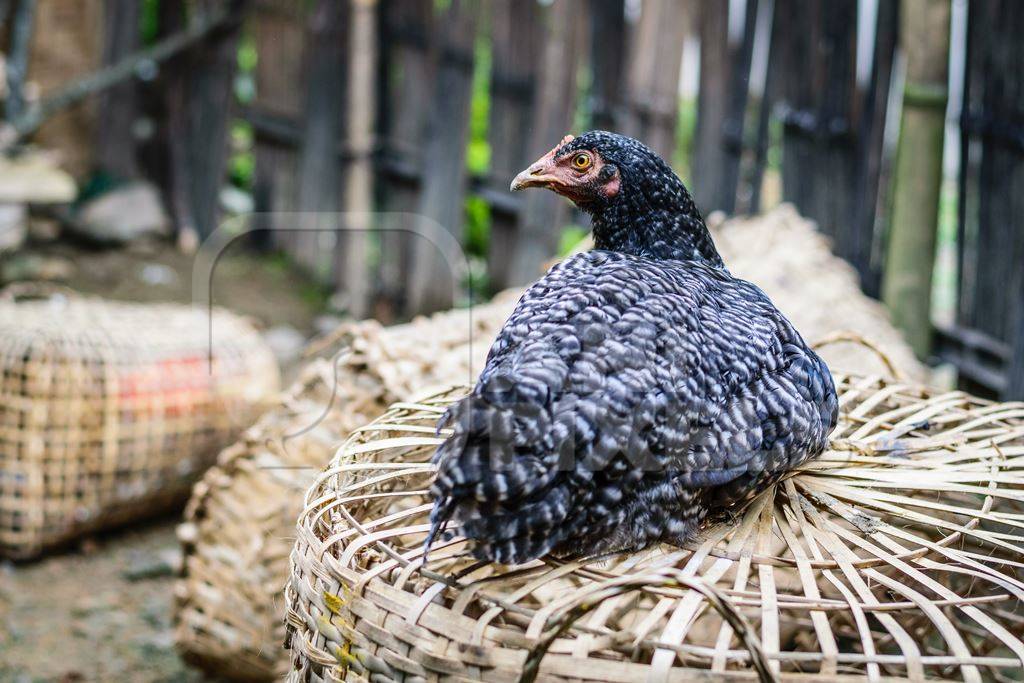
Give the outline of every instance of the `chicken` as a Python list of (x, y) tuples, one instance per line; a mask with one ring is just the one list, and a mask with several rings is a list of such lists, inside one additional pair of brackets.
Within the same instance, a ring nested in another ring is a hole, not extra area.
[(591, 216), (595, 249), (560, 262), (526, 291), (490, 350), (484, 370), (470, 395), (450, 407), (440, 424), (454, 430), (433, 456), (438, 471), (431, 489), (434, 504), (426, 549), (447, 521), (453, 520), (479, 560), (521, 564), (549, 553), (567, 558), (639, 549), (659, 541), (683, 545), (711, 512), (737, 506), (802, 462), (821, 453), (837, 420), (837, 397), (829, 369), (758, 287), (729, 275), (688, 190), (664, 161), (637, 140), (596, 130), (573, 139), (572, 135), (514, 179), (512, 190), (543, 186), (569, 199)]

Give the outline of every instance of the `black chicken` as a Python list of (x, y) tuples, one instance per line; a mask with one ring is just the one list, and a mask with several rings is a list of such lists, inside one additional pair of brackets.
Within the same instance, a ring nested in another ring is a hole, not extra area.
[(739, 504), (801, 462), (822, 452), (837, 418), (837, 396), (828, 368), (760, 289), (729, 274), (688, 191), (664, 161), (637, 140), (596, 130), (562, 143), (514, 179), (511, 188), (546, 187), (566, 197), (592, 216), (595, 249), (563, 261), (527, 290), (491, 348), (486, 365), (471, 395), (452, 406), (442, 421), (455, 431), (436, 452), (437, 477), (430, 491), (435, 500), (426, 547), (452, 516), (479, 559), (515, 565), (548, 554), (575, 556), (641, 548), (659, 540), (681, 545), (713, 509)]

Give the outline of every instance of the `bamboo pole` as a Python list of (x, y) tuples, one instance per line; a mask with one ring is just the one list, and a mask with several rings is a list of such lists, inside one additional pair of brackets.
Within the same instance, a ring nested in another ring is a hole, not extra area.
[(950, 11), (950, 0), (905, 0), (902, 7), (901, 40), (907, 63), (907, 73), (895, 174), (895, 195), (883, 285), (883, 299), (891, 308), (893, 317), (918, 355), (924, 358), (931, 350), (930, 299), (942, 174), (943, 143), (946, 105)]

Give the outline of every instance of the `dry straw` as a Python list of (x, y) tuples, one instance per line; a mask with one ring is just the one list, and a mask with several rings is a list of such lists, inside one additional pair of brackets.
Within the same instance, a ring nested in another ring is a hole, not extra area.
[(668, 681), (746, 678), (832, 681), (849, 676), (869, 679), (942, 677), (976, 681), (1017, 676), (1024, 660), (1024, 617), (1021, 613), (1024, 537), (1024, 405), (987, 403), (959, 392), (936, 393), (873, 377), (838, 376), (842, 414), (830, 450), (763, 494), (727, 523), (713, 522), (688, 548), (661, 547), (643, 553), (589, 561), (540, 561), (514, 568), (475, 562), (459, 538), (437, 545), (424, 569), (421, 546), (426, 532), (436, 419), (465, 387), (395, 406), (382, 417), (355, 432), (306, 496), (286, 592), (293, 681), (372, 680), (528, 680)]
[(24, 559), (85, 533), (152, 514), (182, 501), (197, 476), (210, 465), (217, 451), (257, 415), (265, 399), (278, 390), (278, 369), (271, 353), (251, 326), (236, 316), (170, 304), (138, 305), (106, 301), (20, 284), (0, 296), (0, 556)]
[(348, 324), (316, 346), (322, 351), (342, 349), (331, 359), (319, 359), (308, 365), (280, 402), (219, 457), (217, 463), (196, 486), (179, 530), (185, 558), (183, 575), (176, 588), (176, 637), (178, 648), (189, 662), (217, 676), (239, 680), (268, 680), (280, 676), (287, 669), (281, 591), (288, 574), (288, 554), (294, 543), (295, 520), (302, 509), (302, 496), (351, 430), (382, 414), (391, 402), (410, 397), (416, 387), (470, 381), (479, 368), (497, 330), (510, 313), (516, 297), (510, 294), (470, 310), (451, 311), (388, 329), (373, 322)]

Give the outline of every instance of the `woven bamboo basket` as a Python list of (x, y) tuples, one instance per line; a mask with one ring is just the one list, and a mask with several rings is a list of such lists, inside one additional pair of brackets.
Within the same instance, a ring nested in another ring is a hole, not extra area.
[(385, 415), (355, 432), (307, 494), (286, 591), (292, 681), (373, 680), (586, 680), (605, 681), (921, 679), (931, 677), (972, 681), (1018, 678), (1024, 660), (1021, 553), (1024, 548), (1024, 404), (990, 404), (959, 392), (937, 393), (873, 377), (837, 376), (842, 415), (829, 450), (759, 496), (729, 522), (711, 522), (687, 548), (663, 546), (637, 554), (568, 562), (549, 559), (514, 568), (473, 561), (460, 537), (436, 545), (425, 568), (421, 548), (428, 526), (430, 457), (439, 440), (433, 426), (447, 405), (466, 391), (464, 387), (394, 406)]
[[(189, 661), (216, 675), (248, 680), (276, 678), (288, 669), (287, 653), (281, 648), (284, 638), (281, 589), (288, 577), (287, 555), (292, 546), (296, 518), (302, 510), (302, 497), (331, 456), (327, 444), (339, 445), (350, 430), (379, 415), (395, 400), (405, 400), (431, 383), (472, 381), (495, 334), (511, 310), (519, 292), (509, 292), (472, 312), (451, 312), (385, 330), (370, 322), (342, 328), (337, 335), (353, 353), (341, 357), (335, 379), (320, 366), (311, 370), (282, 403), (237, 444), (228, 449), (195, 490), (180, 531), (185, 558), (184, 575), (177, 587), (177, 645)], [(830, 338), (854, 343), (832, 344), (823, 352), (834, 367), (866, 374), (881, 372), (921, 380), (929, 375), (891, 324), (883, 307), (861, 294), (853, 268), (830, 253), (827, 241), (790, 207), (784, 206), (755, 219), (733, 219), (715, 227), (715, 237), (733, 273), (759, 283), (811, 339)], [(850, 328), (859, 330), (884, 352), (884, 357), (866, 347), (857, 337), (841, 332)], [(311, 416), (321, 416), (314, 430), (303, 431)], [(805, 283), (813, 277), (818, 285), (809, 289)], [(282, 435), (295, 433), (285, 445)], [(333, 400), (327, 386), (335, 385)]]
[(216, 676), (238, 680), (271, 680), (287, 671), (281, 591), (288, 576), (288, 555), (294, 543), (295, 520), (302, 509), (303, 495), (351, 430), (382, 414), (392, 402), (410, 397), (416, 387), (472, 380), (500, 326), (511, 312), (517, 294), (508, 293), (485, 305), (420, 318), (409, 324), (385, 329), (373, 321), (346, 325), (319, 347), (325, 352), (340, 344), (341, 350), (331, 361), (323, 357), (310, 363), (279, 404), (218, 457), (218, 464), (197, 483), (178, 532), (184, 552), (183, 575), (176, 587), (176, 641), (179, 650), (189, 662)]
[(211, 313), (171, 304), (141, 305), (113, 302), (20, 286), (0, 298), (0, 556), (25, 559), (82, 534), (150, 515), (182, 501), (198, 475), (211, 464), (218, 450), (254, 418), (266, 399), (278, 390), (278, 372), (274, 358), (255, 330), (241, 318), (219, 310)]

